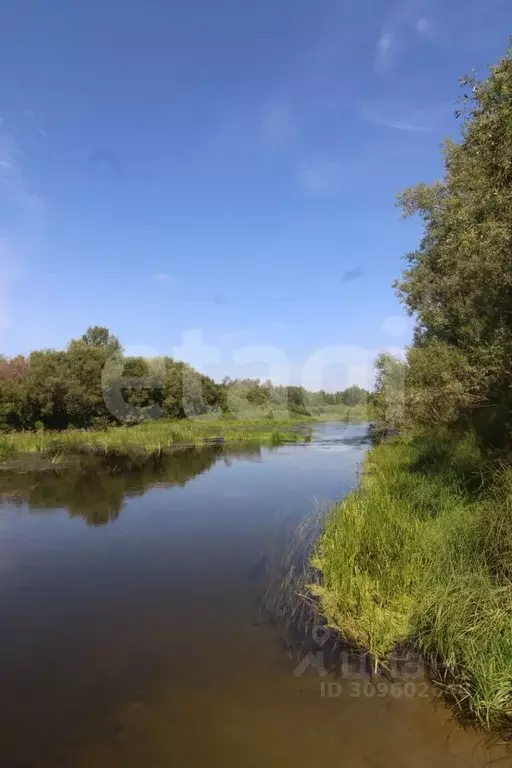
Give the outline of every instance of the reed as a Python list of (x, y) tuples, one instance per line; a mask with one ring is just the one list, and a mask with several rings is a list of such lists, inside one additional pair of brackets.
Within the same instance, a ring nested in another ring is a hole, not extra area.
[(190, 445), (200, 446), (226, 442), (238, 442), (253, 441), (263, 445), (275, 446), (288, 442), (298, 442), (308, 438), (307, 430), (297, 429), (298, 422), (292, 419), (250, 420), (243, 421), (230, 419), (206, 420), (189, 419), (149, 421), (139, 425), (115, 427), (99, 430), (69, 430), (58, 432), (49, 431), (6, 433), (0, 437), (0, 459), (5, 460), (19, 454), (39, 453), (49, 456), (61, 456), (81, 454), (121, 457), (139, 456), (156, 457), (173, 452), (181, 446)]
[(368, 456), (359, 489), (333, 508), (312, 560), (322, 575), (322, 584), (311, 587), (329, 624), (356, 646), (369, 650), (377, 664), (385, 664), (389, 654), (403, 643), (411, 644), (429, 660), (433, 677), (461, 714), (473, 716), (484, 728), (512, 730), (512, 468), (500, 466), (497, 470), (483, 457), (473, 439), (455, 440), (437, 436), (425, 436), (407, 440), (397, 439), (375, 447)]

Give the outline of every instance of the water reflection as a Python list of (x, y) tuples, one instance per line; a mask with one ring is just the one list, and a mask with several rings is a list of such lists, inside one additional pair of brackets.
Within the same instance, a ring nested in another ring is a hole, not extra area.
[(88, 458), (75, 467), (45, 471), (9, 472), (0, 473), (0, 503), (10, 503), (20, 508), (27, 505), (31, 512), (52, 511), (65, 508), (71, 517), (82, 517), (89, 526), (104, 526), (118, 519), (127, 498), (144, 494), (148, 488), (158, 485), (163, 487), (184, 486), (195, 477), (209, 471), (217, 462), (222, 461), (229, 466), (234, 459), (247, 458), (261, 460), (261, 445), (245, 443), (241, 445), (227, 447), (220, 445), (203, 448), (191, 447), (163, 460), (155, 461), (127, 472), (119, 473), (98, 459)]
[[(309, 527), (312, 509), (344, 496), (357, 482), (357, 471), (364, 454), (365, 425), (327, 424), (316, 429), (312, 443), (281, 446), (274, 451), (245, 444), (237, 449), (217, 445), (176, 455), (171, 460), (124, 472), (94, 462), (63, 471), (0, 474), (0, 492), (7, 503), (0, 510), (0, 766), (44, 768), (206, 768), (252, 766), (309, 768), (318, 762), (348, 766), (482, 768), (489, 763), (475, 736), (448, 725), (447, 711), (436, 711), (425, 698), (353, 696), (349, 681), (336, 680), (335, 696), (322, 696), (321, 685), (328, 682), (313, 664), (297, 675), (304, 655), (288, 644), (283, 651), (282, 636), (259, 612), (260, 601), (274, 575), (282, 577), (296, 550), (292, 534), (302, 522)], [(336, 658), (321, 661), (328, 670)]]

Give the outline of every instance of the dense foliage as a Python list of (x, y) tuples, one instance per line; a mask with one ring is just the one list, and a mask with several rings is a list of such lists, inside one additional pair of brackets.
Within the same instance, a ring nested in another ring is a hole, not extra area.
[(300, 386), (283, 387), (254, 379), (234, 380), (226, 379), (220, 384), (184, 363), (168, 357), (150, 358), (124, 356), (120, 341), (104, 327), (91, 327), (81, 338), (71, 340), (65, 351), (41, 350), (32, 352), (28, 357), (0, 358), (0, 430), (87, 428), (99, 428), (116, 423), (137, 423), (150, 418), (164, 417), (179, 419), (215, 412), (237, 417), (259, 411), (270, 414), (286, 411), (296, 415), (307, 415), (313, 407), (337, 404), (354, 405), (365, 404), (368, 393), (356, 386), (335, 394), (325, 393), (309, 393)]
[(273, 411), (287, 410), (296, 415), (314, 413), (316, 409), (334, 406), (367, 406), (369, 393), (364, 389), (354, 385), (345, 390), (334, 393), (329, 393), (323, 390), (316, 392), (310, 392), (300, 386), (287, 386), (275, 385), (269, 380), (262, 382), (257, 379), (238, 379), (232, 380), (227, 378), (223, 382), (226, 408), (233, 414), (241, 414), (249, 412), (253, 409), (265, 409)]
[(492, 69), (484, 82), (464, 77), (464, 119), (460, 143), (449, 140), (444, 145), (445, 178), (429, 186), (424, 184), (406, 190), (398, 199), (405, 216), (419, 214), (424, 223), (424, 234), (418, 249), (407, 255), (407, 268), (396, 286), (400, 296), (417, 321), (414, 342), (407, 355), (404, 408), (398, 408), (404, 420), (414, 424), (429, 425), (438, 423), (463, 426), (472, 424), (486, 443), (502, 446), (509, 442), (512, 426), (512, 369), (510, 365), (512, 350), (512, 50)]
[(462, 80), (470, 92), (463, 97), (465, 116), (460, 143), (445, 143), (445, 179), (430, 186), (422, 184), (403, 193), (399, 199), (405, 215), (420, 214), (425, 228), (419, 248), (407, 256), (407, 268), (395, 287), (416, 321), (415, 337), (403, 360), (384, 353), (377, 358), (375, 408), (384, 434), (398, 427), (399, 435), (370, 451), (361, 488), (335, 507), (319, 547), (316, 563), (323, 573), (323, 586), (318, 590), (327, 619), (353, 642), (369, 650), (375, 660), (385, 661), (390, 651), (409, 642), (431, 662), (431, 673), (463, 714), (471, 714), (486, 728), (502, 728), (509, 737), (512, 732), (512, 469), (510, 461), (512, 449), (512, 132), (512, 50), (491, 70), (487, 81)]
[(119, 340), (105, 328), (92, 327), (81, 338), (72, 340), (65, 351), (46, 350), (34, 351), (26, 358), (20, 356), (10, 360), (2, 358), (0, 362), (0, 426), (4, 429), (17, 429), (48, 428), (53, 429), (98, 427), (119, 421), (134, 422), (161, 415), (177, 418), (200, 414), (222, 405), (223, 390), (212, 379), (195, 371), (184, 363), (169, 358), (147, 359), (140, 357), (124, 357)]

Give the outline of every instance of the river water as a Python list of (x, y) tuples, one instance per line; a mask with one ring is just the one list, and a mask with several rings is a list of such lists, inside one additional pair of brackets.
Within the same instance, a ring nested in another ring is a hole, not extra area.
[(180, 454), (162, 465), (122, 474), (103, 473), (94, 465), (53, 473), (0, 474), (0, 765), (9, 768), (121, 768), (310, 766), (320, 764), (361, 768), (466, 768), (486, 766), (505, 756), (499, 747), (489, 747), (478, 734), (455, 724), (444, 704), (431, 696), (426, 686), (388, 690), (377, 696), (371, 686), (343, 678), (334, 684), (283, 639), (282, 632), (262, 615), (259, 606), (275, 563), (293, 530), (319, 505), (342, 497), (357, 484), (357, 473), (367, 447), (364, 425), (320, 425), (309, 444), (284, 446), (273, 450), (252, 446), (230, 449), (220, 446)]

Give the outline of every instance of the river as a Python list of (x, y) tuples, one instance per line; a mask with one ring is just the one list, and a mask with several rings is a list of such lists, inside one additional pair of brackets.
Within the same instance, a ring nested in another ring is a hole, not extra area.
[(335, 683), (283, 641), (283, 633), (259, 611), (269, 576), (292, 531), (318, 506), (342, 497), (357, 484), (357, 473), (367, 447), (364, 425), (327, 424), (317, 427), (311, 442), (268, 449), (252, 446), (185, 452), (164, 463), (127, 474), (102, 473), (94, 465), (52, 473), (0, 474), (0, 765), (10, 768), (189, 768), (337, 765), (349, 768), (478, 768), (503, 755), (497, 747), (489, 747), (478, 733), (455, 724), (447, 707), (419, 685), (406, 695), (399, 687), (377, 696), (370, 687), (348, 678)]

